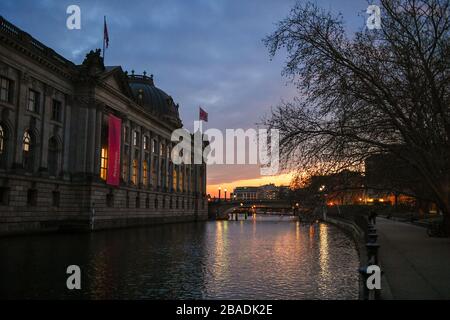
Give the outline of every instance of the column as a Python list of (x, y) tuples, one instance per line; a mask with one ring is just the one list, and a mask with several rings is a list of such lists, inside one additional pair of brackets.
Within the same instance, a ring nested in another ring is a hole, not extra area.
[[(102, 143), (101, 139), (103, 120), (103, 115), (102, 108), (101, 106), (97, 106), (96, 111), (95, 132), (94, 158), (94, 176), (98, 177), (100, 176), (101, 158), (101, 153)], [(108, 151), (108, 158), (109, 156), (109, 149)]]

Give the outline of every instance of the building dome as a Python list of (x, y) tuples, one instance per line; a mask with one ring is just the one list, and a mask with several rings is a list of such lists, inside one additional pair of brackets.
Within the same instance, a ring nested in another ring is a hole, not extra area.
[(129, 85), (136, 101), (140, 105), (149, 112), (166, 120), (177, 126), (181, 126), (181, 122), (178, 110), (178, 105), (174, 103), (172, 97), (154, 85), (153, 76), (137, 75), (131, 74), (128, 78)]

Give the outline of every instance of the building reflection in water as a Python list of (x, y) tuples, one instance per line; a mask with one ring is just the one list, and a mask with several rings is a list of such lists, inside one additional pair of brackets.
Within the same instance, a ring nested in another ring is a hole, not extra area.
[[(92, 234), (53, 235), (11, 238), (0, 243), (0, 297), (25, 298), (151, 299), (355, 299), (358, 295), (358, 255), (352, 240), (339, 229), (323, 224), (307, 225), (280, 219), (267, 221), (258, 216), (257, 221), (249, 219), (245, 221), (222, 221), (193, 224), (166, 225), (143, 228), (103, 231)], [(82, 271), (82, 290), (70, 293), (65, 287), (66, 276), (65, 269), (69, 264), (78, 264)]]
[(216, 281), (222, 281), (226, 278), (229, 271), (228, 255), (227, 251), (228, 243), (227, 230), (228, 232), (228, 221), (217, 221), (216, 224), (215, 242), (213, 258), (214, 261), (212, 271), (213, 276)]

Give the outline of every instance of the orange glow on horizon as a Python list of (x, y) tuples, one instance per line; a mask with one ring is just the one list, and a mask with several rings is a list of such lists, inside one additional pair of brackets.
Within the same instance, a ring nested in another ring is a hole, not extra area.
[(275, 176), (263, 176), (256, 178), (252, 179), (248, 179), (238, 180), (230, 182), (217, 184), (207, 184), (207, 193), (214, 197), (218, 198), (218, 191), (220, 187), (222, 189), (221, 193), (221, 197), (224, 198), (224, 191), (225, 187), (229, 192), (227, 194), (227, 198), (229, 198), (235, 187), (248, 186), (259, 186), (273, 183), (277, 186), (283, 185), (285, 186), (289, 186), (292, 179), (293, 179), (294, 175), (293, 173), (288, 173)]

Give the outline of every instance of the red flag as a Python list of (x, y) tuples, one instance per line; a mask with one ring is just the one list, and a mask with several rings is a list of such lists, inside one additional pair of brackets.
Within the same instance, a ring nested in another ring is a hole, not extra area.
[(199, 120), (204, 120), (202, 121), (208, 122), (208, 113), (205, 111), (200, 107), (199, 110)]
[(107, 184), (117, 186), (119, 185), (120, 175), (120, 159), (121, 137), (121, 119), (112, 115), (109, 115), (108, 123), (109, 127), (108, 134), (108, 148), (109, 154), (107, 174)]
[(107, 26), (106, 21), (106, 15), (104, 18), (104, 45), (105, 45), (107, 49), (109, 44), (109, 39)]

